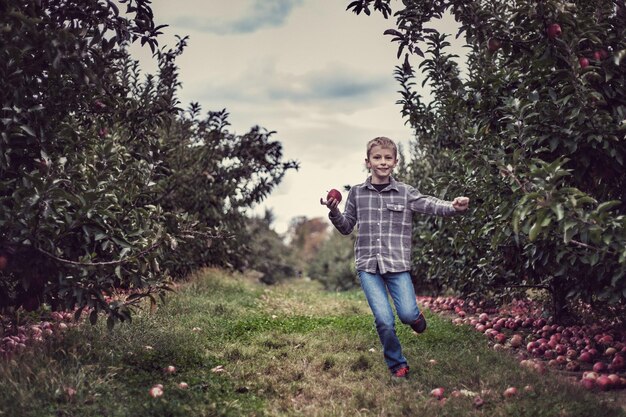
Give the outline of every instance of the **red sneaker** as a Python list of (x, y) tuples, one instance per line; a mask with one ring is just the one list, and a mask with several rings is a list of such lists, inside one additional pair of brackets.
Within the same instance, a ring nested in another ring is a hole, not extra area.
[(404, 366), (393, 371), (391, 376), (392, 380), (400, 381), (405, 380), (408, 378), (409, 371), (409, 367), (408, 366)]

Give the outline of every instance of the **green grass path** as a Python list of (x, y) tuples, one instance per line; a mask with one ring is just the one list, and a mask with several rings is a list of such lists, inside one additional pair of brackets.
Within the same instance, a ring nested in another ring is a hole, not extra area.
[[(103, 322), (96, 326), (82, 325), (68, 332), (65, 337), (0, 365), (0, 416), (81, 416), (423, 416), (581, 416), (626, 416), (612, 401), (613, 397), (589, 393), (555, 375), (542, 375), (522, 368), (510, 354), (489, 349), (485, 337), (468, 328), (455, 326), (445, 319), (426, 312), (430, 328), (418, 338), (406, 326), (398, 325), (398, 332), (411, 367), (411, 377), (406, 383), (392, 384), (384, 364), (372, 317), (361, 292), (327, 293), (314, 283), (302, 280), (272, 287), (264, 287), (243, 277), (212, 269), (197, 274), (152, 315), (147, 310), (136, 313), (132, 324), (118, 326), (110, 333)], [(447, 398), (444, 403), (431, 398), (430, 390), (443, 386)], [(156, 384), (163, 384), (163, 396), (152, 399), (148, 390)], [(516, 397), (505, 399), (501, 394), (509, 386), (516, 386), (520, 392)], [(479, 393), (486, 403), (480, 408), (474, 407), (472, 393)], [(162, 369), (170, 365), (176, 366), (176, 374), (165, 374)], [(469, 395), (449, 396), (454, 389)], [(188, 389), (179, 389), (179, 382), (187, 382)], [(525, 392), (523, 388), (530, 384), (535, 391)], [(76, 394), (68, 394), (68, 388), (76, 389)]]

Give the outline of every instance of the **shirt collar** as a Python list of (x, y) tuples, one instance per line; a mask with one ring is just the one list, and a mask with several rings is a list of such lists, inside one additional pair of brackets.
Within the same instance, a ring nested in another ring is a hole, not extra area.
[[(389, 185), (383, 189), (383, 191), (388, 190), (392, 190), (399, 191), (398, 184), (398, 182), (391, 175)], [(368, 176), (363, 186), (371, 190), (376, 190), (372, 184), (371, 181), (371, 176)]]

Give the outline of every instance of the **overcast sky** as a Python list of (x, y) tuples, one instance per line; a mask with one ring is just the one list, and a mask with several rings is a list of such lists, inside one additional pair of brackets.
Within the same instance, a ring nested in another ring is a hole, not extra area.
[[(204, 112), (226, 108), (230, 114), (231, 132), (242, 134), (256, 125), (278, 132), (272, 137), (283, 144), (285, 158), (300, 162), (300, 171), (290, 171), (272, 195), (251, 212), (262, 214), (266, 207), (271, 208), (276, 218), (273, 228), (280, 233), (285, 232), (290, 221), (294, 216), (318, 217), (327, 215), (327, 209), (318, 203), (330, 188), (342, 189), (343, 185), (363, 182), (367, 175), (364, 166), (366, 141), (377, 136), (389, 136), (407, 149), (413, 134), (402, 118), (397, 103), (399, 86), (393, 77), (397, 47), (383, 31), (394, 27), (395, 18), (385, 20), (378, 12), (369, 17), (346, 11), (348, 0), (153, 0), (152, 5), (156, 23), (169, 25), (159, 39), (160, 45), (175, 46), (175, 35), (189, 36), (188, 46), (177, 60), (182, 88), (179, 93), (181, 106), (186, 108), (190, 102), (199, 102)], [(141, 61), (145, 71), (154, 73), (149, 49), (132, 48), (133, 54)], [(391, 2), (397, 8), (401, 2)]]

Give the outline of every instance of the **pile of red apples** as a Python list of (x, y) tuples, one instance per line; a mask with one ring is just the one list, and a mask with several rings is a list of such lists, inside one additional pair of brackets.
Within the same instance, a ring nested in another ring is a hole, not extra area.
[(545, 317), (539, 304), (528, 300), (517, 300), (503, 308), (486, 308), (484, 303), (469, 302), (453, 297), (418, 297), (418, 303), (436, 312), (446, 312), (454, 314), (453, 323), (459, 325), (468, 325), (487, 336), (495, 350), (511, 350), (516, 353), (521, 365), (542, 373), (549, 369), (557, 370), (577, 378), (586, 389), (595, 390), (626, 389), (626, 334), (613, 326), (599, 324), (563, 326), (554, 323), (552, 317)]
[(68, 327), (74, 325), (73, 318), (73, 314), (69, 312), (52, 312), (50, 315), (50, 321), (43, 321), (36, 324), (31, 324), (5, 328), (3, 334), (0, 334), (0, 358), (8, 359), (16, 352), (22, 351), (29, 346), (33, 346), (41, 343), (46, 339), (58, 336), (68, 329)]

